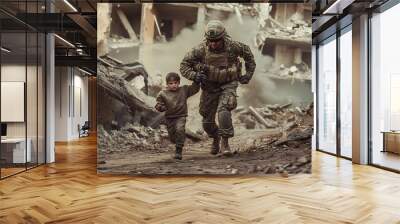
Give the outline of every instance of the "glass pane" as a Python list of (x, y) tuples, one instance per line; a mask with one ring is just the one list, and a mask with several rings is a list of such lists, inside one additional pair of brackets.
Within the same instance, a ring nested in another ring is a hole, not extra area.
[(332, 153), (336, 153), (336, 41), (334, 37), (333, 40), (319, 46), (318, 51), (318, 63), (319, 67), (318, 72), (318, 143), (318, 149)]
[(38, 163), (41, 164), (45, 163), (45, 61), (46, 57), (45, 50), (45, 34), (39, 34), (38, 57), (38, 113)]
[[(2, 56), (1, 67), (1, 118), (3, 129), (1, 144), (1, 153), (3, 164), (2, 177), (11, 175), (21, 171), (25, 170), (26, 161), (30, 159), (30, 152), (29, 142), (27, 145), (26, 136), (25, 99), (27, 66), (26, 65), (26, 33), (2, 33), (1, 38), (2, 47), (6, 49), (1, 51)], [(28, 146), (28, 151), (26, 150)]]
[(352, 34), (351, 30), (343, 34), (340, 38), (340, 66), (341, 70), (340, 77), (340, 109), (341, 131), (341, 145), (340, 149), (341, 151), (341, 155), (347, 157), (352, 158)]
[(38, 38), (37, 33), (27, 33), (28, 42), (28, 49), (27, 76), (27, 80), (26, 84), (27, 88), (26, 100), (27, 106), (27, 134), (28, 150), (30, 147), (31, 154), (27, 154), (31, 157), (28, 160), (28, 168), (33, 167), (37, 165), (37, 161), (38, 153), (37, 154), (38, 146), (37, 138), (38, 126), (38, 118), (37, 120), (38, 112), (38, 106), (37, 108), (38, 100), (38, 86), (37, 88), (38, 80), (38, 65), (37, 67), (38, 59), (38, 48), (37, 50), (38, 42)]
[(398, 42), (398, 34), (397, 30), (392, 28), (398, 26), (397, 24), (400, 19), (400, 5), (397, 5), (392, 8), (380, 14), (375, 15), (372, 19), (372, 78), (371, 82), (372, 88), (372, 96), (371, 105), (372, 111), (371, 115), (372, 123), (372, 163), (393, 169), (400, 170), (400, 113), (399, 109), (400, 81), (400, 72), (398, 56), (400, 49)]

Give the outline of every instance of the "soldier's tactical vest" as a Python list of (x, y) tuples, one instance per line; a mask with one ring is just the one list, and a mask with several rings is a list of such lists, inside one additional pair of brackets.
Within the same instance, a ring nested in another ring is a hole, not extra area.
[(207, 75), (207, 80), (212, 82), (223, 83), (227, 83), (233, 81), (237, 81), (241, 73), (241, 65), (240, 61), (236, 58), (237, 59), (232, 61), (234, 62), (230, 62), (229, 57), (232, 57), (232, 55), (229, 55), (229, 48), (227, 47), (224, 51), (216, 53), (211, 51), (206, 46), (205, 63), (209, 68)]

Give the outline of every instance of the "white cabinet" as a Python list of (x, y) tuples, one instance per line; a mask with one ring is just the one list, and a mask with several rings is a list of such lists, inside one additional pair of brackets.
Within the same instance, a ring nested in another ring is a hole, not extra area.
[[(20, 163), (31, 162), (32, 160), (32, 156), (31, 149), (32, 143), (31, 139), (27, 138), (26, 143), (24, 138), (9, 138), (5, 139), (1, 140), (2, 147), (2, 151), (8, 151), (12, 152), (12, 163)], [(27, 143), (26, 152), (25, 149), (25, 144)]]

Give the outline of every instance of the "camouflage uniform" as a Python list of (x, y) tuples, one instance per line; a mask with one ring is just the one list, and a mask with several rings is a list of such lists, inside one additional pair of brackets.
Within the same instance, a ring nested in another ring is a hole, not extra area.
[[(243, 58), (245, 62), (246, 74), (250, 80), (254, 72), (256, 66), (253, 55), (249, 47), (241, 42), (233, 41), (228, 35), (224, 35), (224, 48), (218, 52), (210, 50), (207, 44), (207, 40), (205, 40), (199, 45), (186, 54), (180, 66), (180, 71), (183, 76), (190, 80), (194, 80), (197, 73), (206, 68), (207, 80), (203, 82), (201, 86), (202, 90), (199, 112), (203, 118), (203, 128), (211, 138), (217, 138), (218, 135), (224, 138), (229, 138), (234, 136), (234, 130), (232, 125), (231, 110), (235, 109), (237, 105), (237, 92), (238, 82), (241, 71), (241, 67), (239, 57)], [(218, 113), (218, 118), (219, 128), (216, 124), (215, 117)]]

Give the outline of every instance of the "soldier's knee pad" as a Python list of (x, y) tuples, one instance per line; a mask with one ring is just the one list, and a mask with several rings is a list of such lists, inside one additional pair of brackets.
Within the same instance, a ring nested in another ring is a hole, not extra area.
[(237, 101), (236, 96), (232, 93), (233, 94), (229, 94), (223, 95), (219, 106), (218, 108), (218, 112), (225, 110), (230, 111), (236, 108), (237, 106)]

